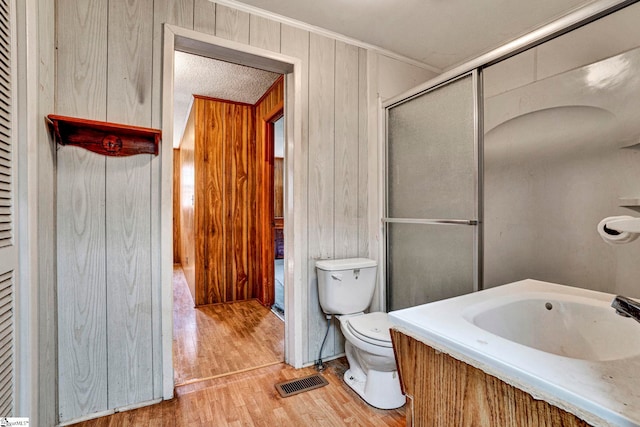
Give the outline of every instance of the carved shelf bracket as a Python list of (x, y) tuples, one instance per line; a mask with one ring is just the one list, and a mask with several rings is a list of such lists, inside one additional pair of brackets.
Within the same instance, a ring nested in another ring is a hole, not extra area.
[(122, 157), (140, 154), (149, 154), (158, 155), (161, 131), (156, 129), (147, 128), (97, 121), (54, 115), (47, 115), (47, 121), (54, 139), (58, 144), (78, 146), (101, 155)]

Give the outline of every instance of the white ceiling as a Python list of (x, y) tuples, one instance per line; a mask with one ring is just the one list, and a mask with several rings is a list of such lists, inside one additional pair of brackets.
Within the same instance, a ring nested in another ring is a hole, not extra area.
[(193, 99), (193, 95), (197, 95), (237, 102), (255, 104), (277, 79), (279, 74), (190, 54), (177, 51), (175, 55), (174, 100), (174, 148), (179, 146)]
[(235, 4), (241, 3), (335, 32), (397, 53), (442, 70), (448, 69), (512, 40), (577, 8), (594, 2), (594, 0), (326, 0), (319, 1), (302, 0), (221, 0), (220, 3)]

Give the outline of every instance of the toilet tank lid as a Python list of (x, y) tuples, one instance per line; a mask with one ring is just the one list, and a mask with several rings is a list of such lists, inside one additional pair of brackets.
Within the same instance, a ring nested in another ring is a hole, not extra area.
[(316, 267), (319, 269), (329, 271), (335, 271), (357, 269), (361, 268), (376, 267), (377, 265), (377, 261), (365, 258), (350, 258), (348, 259), (342, 259), (320, 260), (316, 261)]

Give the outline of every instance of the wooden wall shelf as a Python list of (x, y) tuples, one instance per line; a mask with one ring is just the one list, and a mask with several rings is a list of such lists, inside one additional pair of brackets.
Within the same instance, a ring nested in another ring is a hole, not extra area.
[(140, 154), (149, 154), (158, 155), (161, 131), (156, 129), (147, 128), (97, 121), (54, 115), (48, 115), (47, 120), (55, 141), (61, 145), (71, 145), (81, 147), (98, 154), (109, 156), (128, 156)]

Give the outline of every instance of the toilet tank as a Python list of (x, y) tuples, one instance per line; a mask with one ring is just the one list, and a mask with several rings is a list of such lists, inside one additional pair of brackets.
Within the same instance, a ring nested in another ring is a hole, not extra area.
[(318, 282), (319, 301), (324, 314), (350, 314), (362, 312), (369, 307), (375, 290), (377, 262), (373, 260), (364, 258), (351, 258), (346, 259), (320, 260), (316, 262), (316, 267)]

